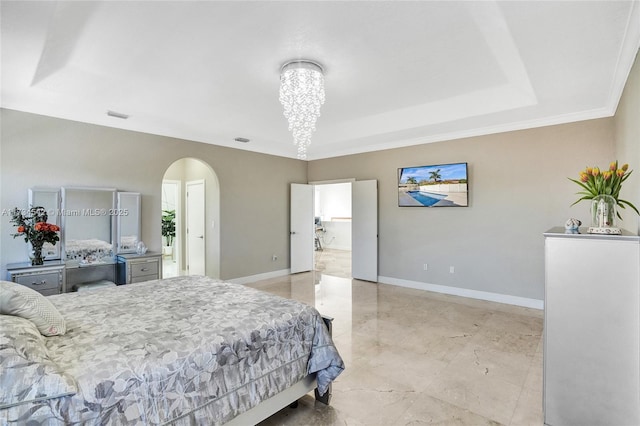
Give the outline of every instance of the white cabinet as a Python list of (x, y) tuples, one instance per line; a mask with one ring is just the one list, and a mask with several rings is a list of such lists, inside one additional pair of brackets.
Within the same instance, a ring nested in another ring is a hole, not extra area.
[(581, 234), (565, 234), (563, 228), (554, 228), (545, 234), (545, 262), (546, 272), (544, 350), (544, 417), (546, 425), (554, 426), (575, 425), (640, 425), (640, 237), (627, 232), (620, 236)]

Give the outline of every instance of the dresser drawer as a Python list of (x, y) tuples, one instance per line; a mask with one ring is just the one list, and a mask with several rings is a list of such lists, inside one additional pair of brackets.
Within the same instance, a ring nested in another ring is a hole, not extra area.
[[(139, 277), (151, 275), (157, 278), (159, 270), (159, 262), (155, 259), (142, 262), (130, 262), (130, 273), (131, 281), (134, 282), (135, 277)], [(151, 279), (150, 277), (146, 279)]]
[(143, 276), (134, 277), (131, 279), (131, 283), (138, 283), (148, 281), (155, 280), (159, 278), (158, 275), (147, 275)]
[(50, 290), (55, 290), (56, 295), (60, 290), (61, 285), (60, 274), (56, 272), (51, 272), (49, 273), (33, 274), (21, 275), (15, 276), (15, 282), (29, 287), (44, 294), (46, 290), (48, 294)]

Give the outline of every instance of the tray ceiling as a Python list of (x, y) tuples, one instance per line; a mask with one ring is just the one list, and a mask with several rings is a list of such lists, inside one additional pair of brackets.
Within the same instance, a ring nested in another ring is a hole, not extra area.
[[(303, 58), (320, 62), (325, 68), (326, 101), (308, 152), (310, 160), (613, 115), (640, 44), (640, 1), (468, 1), (246, 2), (180, 2), (27, 2), (1, 1), (1, 107), (108, 126), (295, 158), (296, 151), (278, 100), (280, 66), (289, 60)], [(107, 110), (127, 114), (127, 120), (107, 115)], [(250, 139), (249, 143), (236, 143), (237, 136)]]

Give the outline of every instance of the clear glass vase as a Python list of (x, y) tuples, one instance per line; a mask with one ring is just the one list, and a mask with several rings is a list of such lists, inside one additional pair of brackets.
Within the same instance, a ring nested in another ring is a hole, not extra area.
[(32, 243), (32, 247), (31, 251), (29, 255), (31, 262), (32, 265), (43, 265), (44, 263), (44, 257), (42, 252), (42, 248), (43, 248), (42, 244), (34, 243)]
[(591, 226), (588, 231), (591, 233), (620, 234), (620, 230), (616, 227), (617, 203), (614, 197), (607, 195), (598, 195), (592, 199), (591, 210)]

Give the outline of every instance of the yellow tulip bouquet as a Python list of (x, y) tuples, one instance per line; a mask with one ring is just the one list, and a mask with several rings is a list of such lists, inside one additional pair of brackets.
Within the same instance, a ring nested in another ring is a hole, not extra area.
[[(568, 178), (572, 181), (579, 185), (583, 190), (577, 193), (581, 198), (574, 202), (572, 206), (583, 200), (590, 200), (599, 195), (608, 195), (614, 198), (617, 206), (623, 209), (627, 206), (633, 209), (640, 216), (640, 212), (631, 202), (618, 198), (622, 184), (631, 174), (633, 170), (628, 170), (629, 165), (625, 164), (619, 168), (618, 161), (610, 162), (608, 170), (602, 171), (597, 167), (587, 167), (579, 173), (579, 180)], [(617, 217), (621, 219), (619, 212), (617, 212)]]

